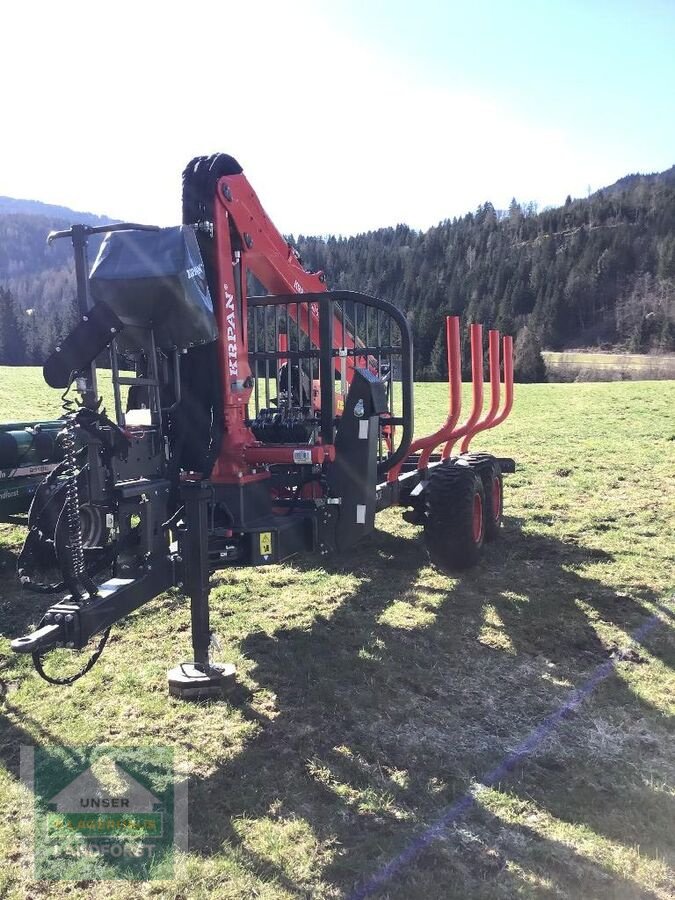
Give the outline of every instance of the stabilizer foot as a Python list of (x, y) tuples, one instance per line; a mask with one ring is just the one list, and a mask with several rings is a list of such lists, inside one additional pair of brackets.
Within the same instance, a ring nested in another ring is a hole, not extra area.
[(222, 699), (232, 691), (236, 684), (236, 670), (234, 664), (211, 664), (206, 672), (191, 663), (183, 663), (168, 671), (169, 694), (180, 699), (195, 701), (210, 699)]

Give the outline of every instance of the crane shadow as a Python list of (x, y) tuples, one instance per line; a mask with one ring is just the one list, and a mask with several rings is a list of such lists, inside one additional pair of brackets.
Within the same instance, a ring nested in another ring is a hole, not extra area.
[[(531, 731), (612, 653), (597, 627), (595, 615), (629, 633), (653, 616), (648, 604), (657, 599), (646, 585), (623, 597), (601, 582), (578, 572), (603, 556), (599, 551), (522, 531), (518, 523), (510, 520), (499, 543), (488, 548), (483, 566), (453, 582), (429, 574), (421, 538), (404, 538), (381, 532), (355, 551), (348, 563), (326, 566), (328, 573), (357, 572), (361, 583), (331, 615), (317, 616), (310, 627), (279, 626), (273, 633), (250, 633), (241, 644), (258, 688), (274, 692), (278, 700), (275, 716), (261, 716), (253, 701), (247, 712), (260, 728), (241, 753), (191, 785), (190, 822), (192, 849), (207, 856), (225, 844), (241, 848), (246, 842), (237, 823), (257, 818), (271, 823), (299, 819), (308, 823), (318, 840), (341, 848), (323, 876), (340, 890), (348, 889), (379, 860), (395, 854), (443, 806), (462, 794)], [(522, 773), (513, 784), (523, 784), (549, 817), (587, 824), (605, 839), (630, 842), (638, 828), (619, 800), (618, 791), (630, 783), (631, 811), (641, 807), (663, 824), (673, 815), (672, 800), (629, 776), (634, 754), (645, 750), (631, 746), (625, 773), (619, 755), (614, 755), (616, 788), (614, 794), (583, 793), (605, 764), (596, 747), (585, 753), (588, 721), (582, 725), (566, 724), (559, 739), (548, 736), (534, 755), (533, 778)], [(582, 876), (589, 896), (634, 896), (639, 886), (557, 844), (555, 882), (575, 896)], [(664, 730), (671, 725), (660, 709), (631, 690), (621, 678), (612, 680), (612, 704)], [(668, 827), (643, 830), (641, 849), (657, 857), (670, 849)], [(284, 877), (283, 861), (267, 858), (262, 866), (250, 862), (260, 878)], [(650, 652), (668, 666), (673, 666), (672, 646), (656, 641)], [(490, 630), (503, 640), (491, 643), (485, 636), (487, 612), (494, 616)], [(587, 778), (569, 777), (568, 767), (583, 763)], [(317, 562), (307, 558), (293, 564), (302, 573)], [(465, 877), (479, 881), (483, 876), (469, 866)]]
[[(306, 626), (283, 622), (272, 631), (251, 631), (241, 641), (241, 651), (252, 665), (253, 692), (241, 709), (256, 726), (256, 733), (234, 757), (215, 761), (208, 775), (190, 779), (190, 851), (208, 858), (229, 849), (251, 875), (302, 896), (312, 891), (288, 866), (283, 850), (277, 854), (260, 845), (248, 827), (254, 821), (273, 835), (289, 822), (303, 823), (319, 844), (336, 849), (322, 867), (321, 877), (333, 891), (345, 892), (384, 861), (400, 852), (442, 809), (462, 795), (524, 738), (612, 653), (597, 623), (598, 618), (628, 635), (651, 617), (656, 595), (645, 585), (623, 595), (583, 571), (611, 557), (601, 551), (524, 530), (517, 520), (507, 520), (501, 540), (487, 547), (483, 565), (455, 580), (431, 571), (420, 535), (404, 527), (404, 535), (378, 531), (344, 560), (297, 559), (289, 565), (301, 577), (321, 565), (328, 575), (355, 575), (357, 587)], [(593, 725), (581, 714), (542, 741), (509, 784), (508, 793), (535, 804), (546, 819), (586, 825), (602, 839), (632, 845), (638, 832), (641, 852), (657, 858), (670, 852), (671, 798), (631, 775), (636, 761), (656, 750), (637, 733), (607, 760), (601, 740), (588, 742)], [(500, 880), (502, 892), (516, 892), (522, 883), (512, 867), (485, 861), (496, 857), (551, 878), (569, 896), (645, 896), (636, 883), (536, 829), (519, 826), (512, 846), (503, 844), (501, 819), (482, 806), (468, 821), (478, 816), (480, 845), (491, 850), (474, 853), (464, 837), (437, 853), (430, 882), (424, 858), (397, 876), (391, 889), (400, 896), (450, 896), (442, 885), (461, 871), (459, 895), (478, 892), (486, 880)], [(631, 689), (625, 679), (613, 678), (608, 705), (646, 724), (647, 738), (666, 733), (672, 725), (662, 710)], [(59, 744), (40, 722), (21, 728), (9, 697), (4, 706), (0, 759), (15, 773), (19, 743)], [(668, 666), (675, 664), (672, 643), (650, 641), (650, 656)], [(276, 695), (273, 716), (256, 702), (259, 693)]]

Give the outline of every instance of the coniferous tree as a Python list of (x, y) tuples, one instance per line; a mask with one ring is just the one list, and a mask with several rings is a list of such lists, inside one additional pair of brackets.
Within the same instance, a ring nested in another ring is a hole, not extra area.
[(525, 325), (518, 334), (514, 348), (514, 378), (516, 382), (522, 383), (546, 381), (546, 368), (541, 349), (541, 345), (535, 333)]
[[(299, 236), (296, 243), (306, 266), (325, 271), (330, 288), (363, 290), (393, 302), (409, 316), (415, 347), (415, 378), (445, 378), (444, 317), (451, 314), (517, 335), (526, 325), (546, 348), (606, 346), (645, 351), (675, 351), (675, 340), (671, 298), (675, 290), (675, 168), (656, 176), (628, 176), (612, 186), (582, 199), (567, 198), (563, 207), (538, 211), (534, 203), (519, 203), (514, 197), (507, 211), (497, 211), (489, 201), (462, 217), (446, 220), (422, 233), (402, 224), (348, 238)], [(44, 239), (51, 228), (67, 227), (67, 222), (0, 211), (0, 286), (11, 293), (11, 303), (0, 305), (0, 346), (3, 355), (11, 345), (13, 364), (41, 363), (75, 321), (74, 280), (70, 246), (63, 240), (47, 250)], [(89, 257), (94, 258), (97, 247), (92, 238)]]
[(0, 287), (0, 365), (20, 365), (25, 363), (25, 343), (17, 319), (15, 304), (9, 291)]

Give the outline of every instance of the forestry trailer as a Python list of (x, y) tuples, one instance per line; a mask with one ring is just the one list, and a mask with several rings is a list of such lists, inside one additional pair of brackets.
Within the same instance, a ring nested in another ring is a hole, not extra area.
[[(238, 163), (228, 154), (193, 159), (183, 173), (183, 225), (167, 228), (122, 224), (98, 227), (77, 225), (48, 239), (71, 238), (74, 249), (80, 321), (46, 361), (43, 374), (48, 385), (64, 390), (64, 413), (57, 440), (61, 460), (37, 487), (29, 512), (27, 537), (18, 562), (18, 577), (27, 588), (61, 594), (32, 633), (12, 640), (13, 651), (31, 654), (39, 674), (56, 683), (70, 683), (90, 668), (101, 653), (112, 624), (173, 586), (180, 586), (191, 601), (193, 660), (168, 672), (171, 693), (196, 699), (220, 693), (233, 671), (210, 661), (209, 576), (216, 568), (278, 564), (305, 550), (325, 555), (348, 550), (374, 529), (376, 513), (394, 505), (406, 507), (405, 519), (423, 526), (430, 559), (445, 572), (475, 565), (484, 542), (498, 537), (502, 515), (502, 474), (514, 471), (514, 461), (468, 451), (473, 436), (504, 421), (513, 402), (512, 338), (491, 330), (488, 338), (490, 403), (483, 412), (483, 326), (470, 325), (473, 401), (467, 420), (459, 426), (461, 377), (459, 319), (447, 317), (450, 405), (445, 424), (428, 437), (413, 438), (412, 340), (405, 315), (389, 302), (356, 292), (327, 290), (323, 273), (306, 271), (297, 253), (271, 223)], [(57, 646), (81, 651), (98, 634), (98, 645), (84, 668), (65, 679), (45, 673), (45, 657)], [(109, 418), (98, 395), (96, 360), (109, 353), (115, 410)], [(107, 233), (90, 273), (87, 258), (87, 237)]]

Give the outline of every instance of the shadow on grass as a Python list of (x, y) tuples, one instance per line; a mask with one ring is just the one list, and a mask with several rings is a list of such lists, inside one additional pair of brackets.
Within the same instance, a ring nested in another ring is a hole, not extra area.
[[(269, 829), (288, 818), (305, 820), (320, 839), (339, 848), (323, 876), (344, 891), (398, 851), (446, 805), (492, 768), (611, 653), (596, 629), (591, 612), (629, 633), (653, 615), (644, 602), (656, 599), (647, 588), (621, 598), (600, 582), (580, 575), (574, 570), (598, 558), (598, 552), (523, 532), (511, 522), (499, 543), (488, 548), (484, 564), (448, 588), (416, 584), (427, 561), (421, 539), (401, 539), (381, 531), (355, 551), (347, 566), (336, 562), (327, 571), (357, 573), (362, 584), (330, 617), (317, 617), (308, 629), (281, 627), (273, 634), (249, 634), (242, 652), (255, 663), (253, 679), (278, 697), (278, 715), (268, 719), (242, 753), (190, 787), (192, 850), (210, 856), (225, 844), (241, 847), (244, 840), (232, 820), (269, 819)], [(615, 783), (614, 792), (584, 792), (595, 770), (588, 765), (585, 782), (567, 768), (582, 762), (583, 752), (572, 739), (573, 753), (561, 752), (575, 719), (535, 766), (537, 777), (525, 778), (530, 759), (513, 783), (527, 785), (526, 793), (556, 817), (588, 825), (598, 834), (631, 846), (637, 830), (630, 819), (636, 803), (654, 818), (639, 840), (643, 854), (667, 852), (669, 829), (663, 825), (673, 813), (671, 801), (632, 778), (633, 761), (615, 757), (604, 781)], [(635, 896), (639, 885), (577, 855), (572, 848), (519, 829), (534, 844), (533, 863), (564, 892), (576, 896), (583, 881), (585, 896)], [(402, 896), (482, 896), (485, 871), (465, 860), (453, 875), (453, 854), (432, 885), (418, 862), (405, 886), (387, 888)], [(614, 678), (611, 707), (630, 707), (634, 714), (660, 722), (662, 713)], [(490, 646), (483, 636), (487, 607), (497, 614), (505, 646)], [(262, 878), (285, 878), (283, 854), (251, 869)], [(397, 603), (413, 609), (413, 623), (392, 624), (390, 613)], [(515, 890), (520, 877), (505, 869), (493, 874)], [(415, 624), (414, 607), (420, 604), (430, 623)], [(548, 851), (556, 861), (549, 872), (541, 861)], [(311, 569), (315, 560), (296, 561), (296, 569)], [(603, 759), (592, 759), (596, 771), (602, 770)], [(499, 844), (499, 827), (491, 836)]]
[[(298, 894), (307, 894), (306, 877), (294, 876), (279, 829), (289, 821), (304, 822), (319, 841), (335, 850), (319, 877), (345, 892), (395, 855), (443, 809), (491, 769), (610, 654), (598, 630), (595, 616), (629, 634), (652, 615), (646, 604), (657, 599), (647, 587), (619, 596), (602, 582), (578, 573), (588, 563), (603, 561), (600, 552), (524, 531), (511, 519), (499, 542), (487, 548), (483, 565), (453, 582), (429, 572), (422, 540), (377, 532), (350, 555), (324, 566), (328, 572), (356, 574), (360, 586), (327, 616), (317, 616), (308, 628), (280, 627), (273, 633), (251, 633), (243, 640), (242, 651), (255, 665), (252, 675), (258, 686), (277, 695), (275, 715), (262, 714), (253, 703), (243, 710), (259, 725), (257, 734), (239, 754), (190, 784), (190, 840), (192, 852), (212, 857), (229, 845), (248, 872)], [(556, 895), (608, 897), (649, 896), (639, 885), (529, 827), (509, 826), (516, 838), (505, 842), (503, 823), (481, 807), (468, 815), (461, 830), (452, 831), (386, 888), (390, 896), (506, 896), (523, 888), (523, 871), (537, 874), (536, 895), (549, 896), (546, 880), (555, 885)], [(667, 854), (673, 808), (666, 796), (634, 776), (646, 747), (627, 747), (625, 755), (614, 755), (610, 767), (575, 737), (583, 709), (510, 780), (510, 789), (562, 821), (586, 825), (598, 835), (631, 847), (638, 831), (642, 855)], [(625, 710), (659, 728), (668, 726), (661, 712), (614, 677), (606, 715)], [(16, 745), (36, 739), (4, 717), (1, 756), (14, 770)], [(300, 572), (315, 569), (319, 560), (307, 557), (291, 564)], [(659, 642), (652, 652), (672, 667), (665, 642)], [(40, 727), (41, 738), (50, 743), (53, 736)]]
[[(509, 823), (482, 807), (477, 807), (461, 825), (430, 845), (420, 854), (413, 869), (401, 871), (395, 881), (386, 886), (380, 896), (403, 899), (411, 897), (444, 898), (449, 896), (490, 898), (518, 896), (545, 898), (592, 898), (606, 897), (615, 900), (654, 900), (663, 895), (642, 887), (629, 877), (614, 872), (610, 874), (602, 864), (587, 856), (578, 856), (566, 842), (546, 837), (529, 825)], [(449, 891), (438, 875), (447, 872), (454, 888)]]
[[(61, 595), (40, 594), (26, 590), (19, 583), (16, 572), (18, 555), (23, 544), (24, 531), (15, 533), (3, 531), (0, 535), (0, 577), (0, 635), (11, 639), (23, 634), (36, 624), (52, 603), (59, 599)], [(25, 529), (28, 517), (23, 514), (4, 518), (3, 524)]]

